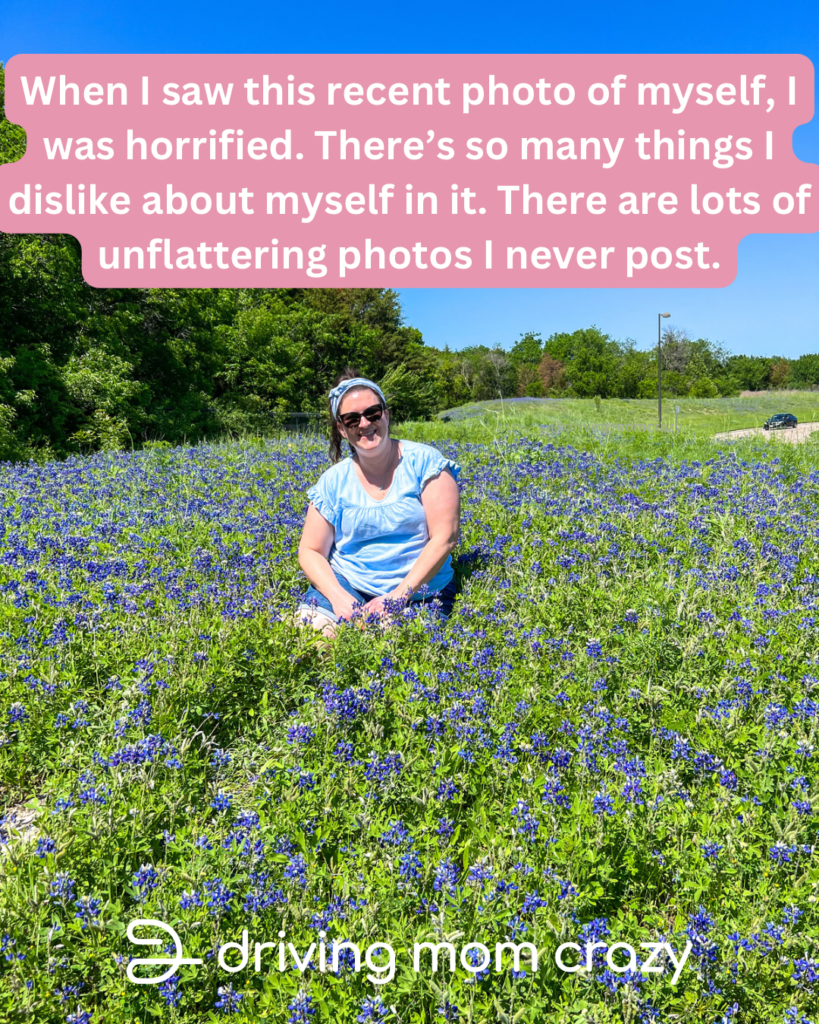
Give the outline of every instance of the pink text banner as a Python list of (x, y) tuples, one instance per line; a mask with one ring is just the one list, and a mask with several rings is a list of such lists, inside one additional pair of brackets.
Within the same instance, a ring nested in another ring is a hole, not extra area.
[(84, 276), (91, 285), (126, 287), (721, 287), (735, 279), (738, 243), (746, 234), (819, 231), (819, 168), (795, 158), (791, 133), (813, 116), (813, 65), (800, 55), (19, 55), (8, 61), (5, 115), (28, 133), (25, 157), (0, 169), (0, 231), (73, 234), (82, 244)]

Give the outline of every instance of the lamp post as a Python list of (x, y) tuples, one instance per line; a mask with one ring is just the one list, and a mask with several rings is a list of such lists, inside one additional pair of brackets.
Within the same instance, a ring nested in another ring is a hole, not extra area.
[(671, 314), (668, 312), (658, 314), (658, 429), (662, 430), (662, 408), (661, 385), (661, 318), (669, 318)]

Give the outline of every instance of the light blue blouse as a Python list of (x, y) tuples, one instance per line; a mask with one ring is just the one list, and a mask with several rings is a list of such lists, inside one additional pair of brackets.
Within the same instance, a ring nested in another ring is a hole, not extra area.
[[(327, 470), (307, 493), (311, 502), (324, 519), (335, 528), (335, 537), (329, 560), (331, 567), (361, 592), (370, 595), (386, 594), (399, 585), (414, 564), (429, 539), (426, 515), (420, 499), (424, 484), (448, 468), (457, 480), (461, 468), (429, 445), (401, 440), (402, 455), (394, 474), (392, 485), (382, 500), (377, 502), (366, 493), (356, 474), (351, 455)], [(450, 556), (428, 586), (430, 591), (440, 591), (454, 577)]]

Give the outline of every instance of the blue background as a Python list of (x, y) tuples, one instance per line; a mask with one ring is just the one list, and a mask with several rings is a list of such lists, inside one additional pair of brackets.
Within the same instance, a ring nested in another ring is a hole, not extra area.
[[(232, 5), (188, 0), (115, 3), (30, 0), (24, 5), (7, 2), (0, 14), (0, 60), (20, 53), (182, 52), (187, 53), (310, 52), (771, 53), (804, 53), (819, 67), (819, 1), (776, 2), (604, 3), (549, 3), (513, 0), (501, 4), (436, 2), (400, 4), (304, 2), (296, 4), (247, 2)], [(435, 289), (400, 290), (408, 321), (422, 330), (428, 343), (456, 348), (475, 343), (511, 345), (522, 331), (571, 330), (594, 323), (617, 338), (633, 337), (644, 349), (656, 343), (656, 312), (670, 309), (673, 324), (739, 352), (793, 356), (819, 349), (819, 235), (751, 235), (740, 244), (737, 281), (725, 289), (616, 290), (570, 289), (519, 290)], [(819, 117), (794, 133), (794, 151), (803, 160), (819, 164)]]

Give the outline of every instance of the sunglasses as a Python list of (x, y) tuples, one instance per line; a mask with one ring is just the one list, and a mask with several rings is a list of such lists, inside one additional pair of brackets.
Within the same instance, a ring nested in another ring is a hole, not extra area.
[(362, 418), (366, 418), (369, 422), (374, 423), (380, 420), (385, 410), (382, 403), (378, 403), (366, 409), (362, 412), (353, 412), (339, 416), (341, 423), (347, 428), (353, 428), (358, 427)]

